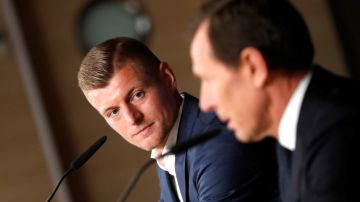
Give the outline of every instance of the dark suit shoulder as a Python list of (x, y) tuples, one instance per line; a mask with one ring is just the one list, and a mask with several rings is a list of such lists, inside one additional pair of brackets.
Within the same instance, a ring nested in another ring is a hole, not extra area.
[(296, 149), (293, 156), (293, 183), (295, 196), (300, 198), (304, 201), (314, 201), (318, 202), (327, 201), (358, 201), (359, 197), (355, 188), (360, 179), (359, 168), (358, 164), (355, 162), (360, 151), (358, 144), (360, 140), (358, 133), (358, 117), (360, 113), (359, 100), (359, 86), (357, 81), (341, 77), (333, 74), (321, 68), (316, 68), (303, 100), (298, 123), (296, 143)]
[(298, 134), (313, 134), (313, 136), (308, 138), (314, 139), (316, 135), (314, 134), (321, 134), (334, 127), (341, 125), (344, 121), (356, 118), (360, 112), (360, 96), (359, 98), (360, 87), (359, 82), (354, 80), (342, 77), (334, 74), (320, 67), (316, 67), (313, 73), (313, 77), (305, 94), (302, 105), (299, 118), (298, 129)]

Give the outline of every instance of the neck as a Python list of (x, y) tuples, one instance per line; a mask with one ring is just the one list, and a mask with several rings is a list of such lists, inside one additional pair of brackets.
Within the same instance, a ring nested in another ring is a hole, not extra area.
[(281, 71), (273, 71), (271, 74), (272, 79), (268, 89), (270, 97), (270, 104), (269, 108), (270, 110), (270, 114), (272, 118), (272, 127), (269, 132), (274, 138), (278, 139), (278, 130), (280, 121), (286, 108), (291, 97), (295, 91), (298, 86), (300, 82), (304, 77), (308, 71), (298, 71), (293, 73), (289, 73)]
[(171, 131), (174, 126), (178, 116), (180, 112), (180, 108), (182, 101), (183, 100), (178, 91), (175, 91), (173, 97), (173, 115), (174, 113), (173, 119), (171, 124), (171, 128), (170, 126), (167, 132), (166, 130), (167, 135), (166, 136), (162, 141), (156, 148), (157, 152), (160, 154), (161, 154), (165, 146)]

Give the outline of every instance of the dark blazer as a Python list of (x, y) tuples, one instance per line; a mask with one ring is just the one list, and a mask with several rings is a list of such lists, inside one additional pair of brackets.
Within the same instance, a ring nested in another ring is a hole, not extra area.
[[(176, 173), (179, 185), (184, 202), (209, 201), (224, 201), (257, 202), (278, 201), (279, 197), (275, 146), (273, 140), (268, 139), (262, 142), (254, 144), (242, 144), (237, 141), (232, 133), (225, 129), (213, 113), (202, 113), (198, 107), (198, 100), (190, 95), (185, 94), (181, 119), (179, 127), (177, 142), (181, 142), (198, 134), (219, 127), (224, 128), (223, 133), (213, 139), (190, 149), (180, 154), (176, 155)], [(169, 202), (178, 201), (175, 188), (172, 185), (168, 173), (157, 166), (157, 171), (160, 183), (161, 196), (159, 201)]]
[[(281, 189), (281, 195), (284, 202), (350, 202), (360, 201), (360, 170), (359, 165), (360, 157), (359, 132), (360, 118), (359, 120), (360, 112), (359, 85), (352, 81), (336, 76), (325, 70), (318, 67), (313, 70), (313, 76), (306, 91), (301, 108), (297, 129), (296, 147), (294, 152), (286, 152), (284, 148), (279, 147), (278, 153), (280, 173)], [(287, 165), (290, 170), (286, 170)]]

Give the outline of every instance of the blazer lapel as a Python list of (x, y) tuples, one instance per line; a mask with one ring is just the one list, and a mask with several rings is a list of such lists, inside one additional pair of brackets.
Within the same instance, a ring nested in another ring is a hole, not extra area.
[(169, 174), (165, 171), (158, 167), (157, 168), (161, 186), (161, 194), (160, 201), (168, 202), (169, 200), (173, 202), (175, 202), (179, 201), (176, 194), (176, 190), (174, 189), (172, 184), (170, 178)]
[(292, 201), (297, 201), (301, 195), (304, 185), (305, 187), (304, 180), (305, 170), (304, 163), (307, 157), (305, 151), (308, 150), (308, 146), (315, 137), (313, 135), (314, 119), (317, 120), (316, 116), (321, 113), (323, 103), (321, 101), (323, 97), (327, 97), (329, 93), (328, 90), (331, 83), (327, 79), (331, 75), (317, 66), (315, 66), (313, 70), (313, 75), (308, 87), (305, 93), (300, 111), (297, 128), (296, 147), (295, 151), (293, 152), (292, 165), (292, 176), (291, 180), (292, 182), (288, 189), (288, 194), (287, 200)]
[[(193, 131), (193, 127), (196, 121), (199, 111), (196, 100), (190, 95), (184, 93), (183, 108), (182, 114), (180, 122), (177, 143), (180, 143), (189, 138), (190, 138)], [(188, 189), (187, 185), (188, 183), (186, 179), (187, 179), (187, 175), (188, 175), (186, 167), (186, 152), (184, 152), (177, 155), (176, 156), (176, 162), (175, 164), (176, 174), (183, 201), (186, 202), (188, 201), (187, 193)]]

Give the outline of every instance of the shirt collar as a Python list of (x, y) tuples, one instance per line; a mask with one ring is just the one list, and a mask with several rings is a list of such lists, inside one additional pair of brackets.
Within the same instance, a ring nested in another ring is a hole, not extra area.
[(284, 147), (292, 151), (296, 150), (295, 149), (296, 143), (296, 133), (299, 115), (303, 99), (307, 88), (311, 79), (312, 75), (312, 71), (308, 72), (305, 76), (300, 82), (295, 91), (291, 97), (286, 107), (283, 115), (280, 121), (279, 128), (279, 143)]

